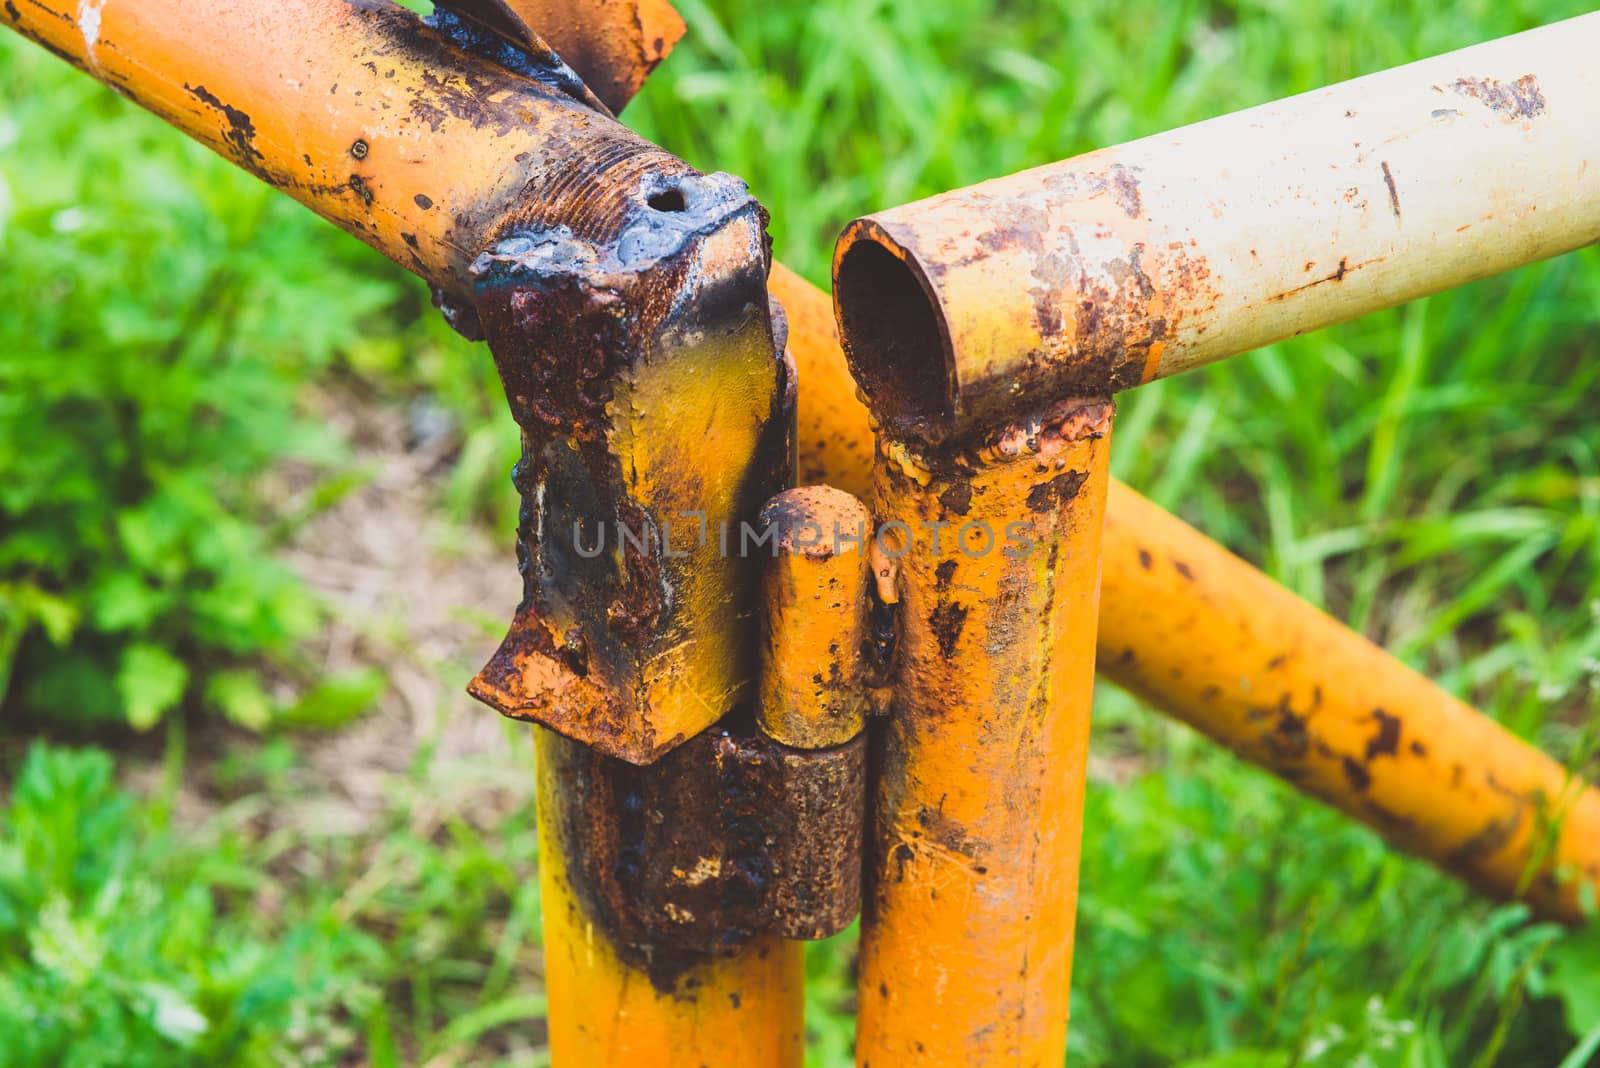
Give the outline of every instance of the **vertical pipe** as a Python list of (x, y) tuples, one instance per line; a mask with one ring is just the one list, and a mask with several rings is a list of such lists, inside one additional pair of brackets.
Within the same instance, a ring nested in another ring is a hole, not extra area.
[(863, 929), (857, 1056), (860, 1065), (1059, 1065), (1064, 1058), (1098, 597), (1100, 532), (1107, 485), (1112, 406), (1108, 399), (1058, 405), (1044, 418), (1005, 427), (976, 448), (929, 451), (887, 437), (879, 439), (875, 481), (879, 553), (896, 560), (900, 626), (893, 711), (880, 739)]
[(573, 798), (584, 790), (581, 780), (597, 757), (580, 744), (535, 725), (540, 863), (549, 1044), (555, 1068), (625, 1065), (629, 1068), (675, 1068), (684, 1064), (712, 1068), (799, 1068), (803, 1058), (803, 948), (774, 934), (759, 935), (728, 957), (632, 944), (616, 930), (604, 905), (586, 885), (579, 838), (570, 822), (583, 816)]

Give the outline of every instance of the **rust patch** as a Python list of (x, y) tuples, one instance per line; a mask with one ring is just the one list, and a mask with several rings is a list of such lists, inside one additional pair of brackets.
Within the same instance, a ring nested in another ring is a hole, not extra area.
[(1341, 762), (1342, 769), (1347, 780), (1352, 789), (1358, 792), (1365, 792), (1371, 786), (1371, 774), (1365, 766), (1352, 757), (1347, 755), (1342, 757)]
[(945, 510), (954, 514), (964, 516), (969, 513), (972, 496), (972, 487), (970, 482), (965, 480), (958, 480), (942, 493), (939, 498), (939, 502)]
[(569, 881), (580, 904), (627, 962), (646, 971), (658, 992), (677, 993), (678, 979), (689, 969), (712, 958), (732, 955), (758, 935), (774, 930), (790, 938), (825, 938), (848, 926), (859, 909), (861, 840), (865, 808), (865, 736), (836, 749), (809, 753), (777, 746), (749, 727), (725, 725), (703, 732), (652, 765), (637, 766), (608, 757), (569, 739), (553, 738), (549, 751), (562, 801), (553, 814)]
[(197, 99), (218, 111), (227, 123), (221, 135), (229, 153), (238, 165), (270, 184), (277, 184), (264, 168), (264, 157), (254, 144), (256, 132), (249, 114), (224, 102), (206, 89), (204, 85), (194, 86), (184, 82), (183, 88)]
[(1450, 86), (1456, 94), (1478, 101), (1491, 110), (1501, 115), (1508, 121), (1530, 120), (1546, 111), (1546, 101), (1535, 76), (1530, 72), (1510, 83), (1503, 83), (1493, 78), (1460, 78)]
[(1118, 205), (1130, 219), (1138, 219), (1142, 212), (1142, 199), (1137, 179), (1133, 171), (1119, 163), (1111, 166), (1109, 173), (1109, 184), (1113, 197)]
[(1382, 161), (1381, 165), (1390, 201), (1392, 213), (1398, 221), (1401, 217), (1401, 210), (1396, 185), (1391, 171), (1387, 161)]
[(1034, 486), (1029, 492), (1026, 499), (1026, 507), (1035, 514), (1056, 512), (1073, 500), (1087, 479), (1087, 471), (1069, 470), (1047, 481)]
[(1278, 709), (1278, 716), (1275, 726), (1267, 738), (1268, 747), (1277, 759), (1297, 761), (1304, 759), (1309, 750), (1310, 738), (1306, 719), (1292, 711), (1285, 696)]
[(1397, 756), (1403, 725), (1398, 717), (1388, 714), (1383, 708), (1374, 708), (1370, 717), (1377, 724), (1377, 732), (1368, 741), (1365, 748), (1365, 759), (1368, 763), (1380, 756)]
[[(1351, 265), (1346, 257), (1342, 257), (1337, 267), (1327, 275), (1306, 283), (1267, 297), (1264, 303), (1276, 303), (1287, 299), (1301, 292), (1323, 284), (1340, 282), (1350, 273), (1368, 265), (1382, 261), (1387, 257), (1379, 256)], [(1307, 264), (1307, 270), (1311, 269), (1315, 264)]]
[(929, 616), (928, 624), (935, 637), (942, 655), (947, 659), (954, 656), (960, 636), (969, 613), (969, 608), (957, 602), (940, 600)]

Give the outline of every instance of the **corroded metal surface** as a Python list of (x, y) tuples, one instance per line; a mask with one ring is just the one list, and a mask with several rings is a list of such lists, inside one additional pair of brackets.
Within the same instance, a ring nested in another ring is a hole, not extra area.
[[(803, 947), (775, 933), (744, 933), (726, 942), (719, 954), (679, 948), (656, 941), (635, 942), (641, 929), (623, 889), (638, 886), (648, 855), (638, 851), (661, 829), (650, 827), (648, 801), (627, 787), (637, 776), (654, 785), (650, 797), (657, 801), (674, 784), (645, 770), (605, 758), (547, 729), (536, 732), (544, 961), (551, 1055), (557, 1065), (621, 1065), (668, 1068), (690, 1063), (715, 1068), (799, 1068), (803, 1058)], [(671, 921), (672, 895), (660, 888), (642, 896), (655, 907), (651, 919)], [(614, 866), (608, 871), (585, 851), (602, 848)], [(691, 866), (674, 879), (685, 885), (700, 877), (701, 870)], [(612, 808), (595, 808), (602, 797)]]
[(898, 433), (936, 440), (1068, 394), (1120, 390), (1600, 240), (1600, 125), (1592, 121), (1595, 90), (1592, 56), (1600, 44), (1600, 15), (1589, 15), (878, 213), (850, 225), (835, 252), (835, 291), (852, 367), (880, 417)]
[(863, 917), (857, 1060), (869, 1064), (1059, 1065), (1064, 1057), (1094, 653), (1100, 531), (1110, 447), (1111, 403), (1098, 401), (1068, 402), (1038, 419), (1001, 428), (972, 450), (928, 452), (886, 437), (878, 447), (876, 510), (886, 554), (896, 560), (900, 634), (893, 709), (876, 742), (874, 812)]
[(865, 737), (823, 750), (800, 750), (778, 745), (755, 731), (720, 725), (701, 733), (651, 765), (637, 766), (605, 756), (582, 744), (549, 742), (543, 748), (560, 802), (550, 817), (571, 884), (583, 911), (620, 955), (648, 973), (661, 992), (673, 991), (679, 974), (709, 956), (735, 956), (769, 932), (792, 938), (823, 938), (839, 932), (853, 920), (858, 908), (866, 755)]
[(1106, 523), (1099, 667), (1107, 676), (1300, 789), (1374, 827), (1400, 849), (1428, 859), (1495, 897), (1525, 896), (1545, 914), (1579, 922), (1583, 889), (1600, 890), (1600, 794), (1545, 755), (1137, 494), (1114, 486)]
[[(1575, 921), (1583, 883), (1600, 890), (1600, 790), (1566, 777), (1560, 765), (1338, 622), (1302, 601), (1198, 531), (1112, 479), (1106, 506), (1097, 664), (1101, 674), (1256, 764), (1384, 834), (1395, 846), (1431, 861), (1495, 897), (1525, 896), (1544, 914)], [(775, 271), (771, 284), (789, 309), (790, 345), (799, 369), (802, 421), (809, 389), (830, 397), (829, 436), (800, 431), (800, 469), (840, 485), (867, 475), (859, 456), (873, 441), (866, 407), (847, 389), (848, 371), (832, 325), (814, 314), (829, 298), (791, 273), (783, 283)], [(1407, 741), (1388, 754), (1378, 711), (1402, 728)], [(1553, 854), (1543, 854), (1551, 818), (1561, 825)], [(1375, 769), (1365, 755), (1376, 737)], [(1559, 871), (1571, 876), (1550, 887)]]
[(570, 64), (613, 113), (619, 113), (686, 31), (683, 21), (667, 0), (587, 0), (578, 4), (568, 0), (451, 0), (454, 6), (482, 11), (500, 24), (518, 27), (521, 32), (543, 38)]
[(639, 198), (593, 218), (598, 237), (582, 241), (573, 227), (510, 231), (474, 264), (476, 306), (523, 435), (523, 457), (514, 476), (524, 503), (519, 536), (526, 597), (505, 643), (471, 686), (472, 693), (506, 714), (534, 719), (621, 759), (647, 763), (754, 696), (759, 560), (737, 544), (767, 497), (788, 482), (790, 445), (785, 364), (777, 358), (767, 299), (764, 215), (736, 178), (676, 173), (642, 177)]
[(868, 548), (874, 527), (864, 505), (848, 493), (822, 485), (788, 490), (771, 499), (762, 509), (760, 523), (773, 537), (773, 558), (765, 562), (762, 664), (757, 719), (764, 733), (785, 745), (806, 749), (819, 749), (848, 742), (864, 727), (870, 630), (868, 592)]

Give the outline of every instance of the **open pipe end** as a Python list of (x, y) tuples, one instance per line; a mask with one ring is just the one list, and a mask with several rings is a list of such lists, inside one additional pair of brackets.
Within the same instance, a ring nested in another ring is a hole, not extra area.
[(873, 220), (862, 218), (845, 229), (836, 248), (833, 290), (842, 343), (852, 372), (877, 422), (896, 434), (937, 442), (951, 430), (956, 414), (956, 385), (952, 345), (933, 290), (910, 252)]

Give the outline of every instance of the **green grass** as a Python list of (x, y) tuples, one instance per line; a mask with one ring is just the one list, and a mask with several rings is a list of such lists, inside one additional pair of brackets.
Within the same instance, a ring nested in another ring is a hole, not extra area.
[[(1589, 426), (1599, 360), (1600, 254), (1591, 249), (1139, 390), (1123, 399), (1113, 461), (1119, 475), (1560, 757), (1589, 770), (1600, 642), (1600, 440)], [(1132, 781), (1089, 789), (1070, 1065), (1284, 1068), (1295, 1066), (1574, 1068), (1590, 1060), (1600, 1021), (1600, 936), (1536, 925), (1518, 908), (1493, 906), (1112, 690), (1097, 704), (1096, 752), (1131, 762)], [(1463, 3), (1038, 3), (682, 2), (691, 32), (624, 119), (700, 166), (744, 175), (771, 210), (777, 255), (821, 282), (838, 228), (860, 213), (1582, 12), (1582, 3), (1469, 0)], [(150, 213), (135, 184), (90, 179), (112, 153), (170, 187), (159, 208), (192, 222), (151, 240), (189, 243), (242, 263), (240, 285), (278, 285), (295, 312), (273, 332), (264, 360), (283, 374), (353, 374), (391, 396), (438, 391), (470, 427), (457, 474), (440, 498), (463, 522), (505, 519), (511, 500), (503, 475), (514, 440), (484, 353), (442, 334), (405, 280), (295, 208), (268, 204), (250, 181), (38, 52), (7, 39), (0, 46), (0, 280), (21, 292), (38, 279), (13, 236), (71, 206), (93, 213), (104, 239), (85, 253), (116, 257), (118, 225)], [(415, 1063), (448, 1048), (493, 1063), (516, 1055), (498, 1014), (537, 1007), (525, 809), (502, 841), (482, 826), (415, 840), (403, 804), (364, 844), (262, 838), (220, 819), (194, 848), (236, 859), (240, 879), (271, 879), (285, 914), (246, 933), (261, 940), (329, 920), (330, 898), (352, 894), (362, 944), (318, 973), (372, 985), (340, 1011), (342, 1048)], [(811, 954), (813, 1062), (846, 1065), (852, 994), (848, 943), (835, 940)], [(103, 273), (88, 257), (54, 269), (91, 293), (124, 287), (122, 305), (149, 317), (160, 293)], [(323, 265), (394, 289), (354, 328), (345, 296), (326, 283)], [(237, 804), (277, 803), (292, 786), (248, 778)], [(472, 894), (502, 923), (491, 937), (470, 923)], [(36, 623), (34, 655), (49, 656), (46, 623)], [(235, 890), (213, 881), (209, 896), (224, 903)], [(442, 960), (412, 977), (407, 962)], [(332, 1011), (308, 993), (307, 1012)]]

